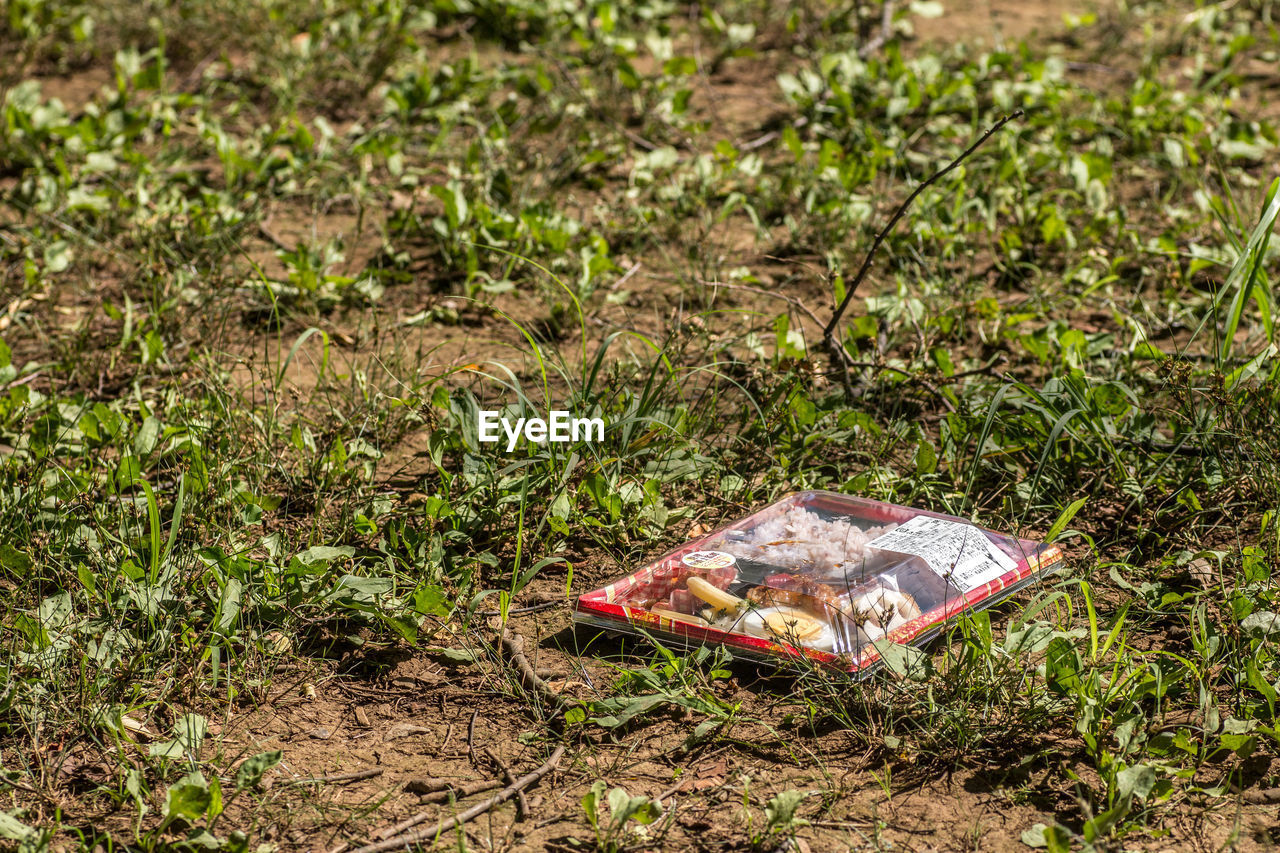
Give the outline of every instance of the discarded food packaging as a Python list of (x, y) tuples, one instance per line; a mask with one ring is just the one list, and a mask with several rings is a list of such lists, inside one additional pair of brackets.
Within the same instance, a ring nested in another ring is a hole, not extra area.
[(990, 607), (1061, 565), (1059, 548), (986, 530), (959, 518), (823, 491), (797, 493), (690, 542), (609, 585), (579, 597), (574, 615), (578, 623), (625, 632), (650, 634), (661, 641), (686, 645), (721, 644), (738, 656), (781, 664), (806, 660), (864, 674), (881, 662), (884, 643), (922, 644), (966, 612)]

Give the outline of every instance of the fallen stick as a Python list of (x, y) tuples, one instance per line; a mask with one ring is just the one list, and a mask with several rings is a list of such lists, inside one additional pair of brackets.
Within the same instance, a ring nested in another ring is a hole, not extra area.
[(1280, 803), (1280, 788), (1263, 789), (1246, 791), (1241, 794), (1242, 801), (1248, 804), (1267, 805)]
[[(565, 603), (564, 600), (552, 600), (542, 602), (535, 604), (516, 608), (512, 608), (507, 611), (507, 616), (526, 615), (555, 607)], [(480, 611), (477, 615), (488, 618), (498, 617), (502, 615), (500, 611)], [(639, 263), (632, 268), (632, 272), (639, 267)], [(630, 273), (618, 282), (620, 285)]]
[[(457, 784), (448, 780), (435, 779), (409, 780), (404, 787), (408, 793), (423, 793), (417, 804), (422, 805), (445, 802), (452, 797), (456, 800), (497, 788), (502, 787), (503, 783), (496, 780), (484, 780), (462, 784)], [(378, 841), (399, 835), (405, 831), (424, 822), (432, 816), (433, 810), (420, 810), (410, 817), (400, 822), (386, 827), (374, 833), (373, 838)], [(342, 842), (326, 851), (329, 853), (346, 853), (350, 848), (350, 843)]]
[(894, 0), (883, 0), (881, 28), (879, 33), (859, 48), (857, 52), (860, 59), (866, 59), (873, 53), (885, 45), (891, 37), (893, 30)]
[(326, 775), (326, 776), (303, 778), (285, 780), (278, 784), (289, 785), (327, 784), (348, 782), (362, 780), (383, 775), (384, 769), (379, 767), (356, 771)]
[(473, 766), (477, 765), (474, 741), (475, 726), (479, 713), (479, 709), (475, 709), (468, 725), (467, 742), (469, 759)]
[(454, 733), (454, 723), (450, 722), (447, 728), (445, 736), (439, 748), (439, 753), (442, 754), (446, 752)]
[(433, 841), (446, 832), (486, 812), (490, 809), (515, 796), (534, 784), (556, 767), (563, 756), (566, 747), (562, 744), (556, 747), (552, 754), (544, 764), (493, 796), (462, 813), (441, 821), (429, 829), (410, 832), (358, 848), (353, 853), (381, 853)]
[(437, 778), (413, 778), (406, 781), (403, 786), (405, 791), (415, 794), (427, 794), (456, 789), (465, 786), (456, 780)]
[(522, 684), (526, 689), (538, 694), (556, 706), (562, 705), (565, 701), (563, 696), (554, 690), (539, 676), (523, 651), (523, 639), (517, 635), (513, 635), (505, 626), (501, 633), (501, 643), (518, 672)]
[[(506, 763), (492, 751), (486, 748), (484, 751), (486, 756), (499, 768), (503, 775), (504, 784), (510, 785), (515, 783), (516, 778)], [(528, 802), (522, 790), (516, 793), (517, 815), (517, 822), (522, 822), (527, 818), (529, 810)]]
[[(420, 804), (438, 803), (447, 801), (451, 796), (460, 799), (479, 793), (501, 787), (504, 783), (497, 780), (483, 780), (459, 785), (454, 785), (432, 791), (415, 790), (406, 784), (406, 790), (412, 793), (421, 793)], [(390, 837), (426, 819), (425, 815), (411, 823), (403, 822), (378, 833), (379, 838)]]

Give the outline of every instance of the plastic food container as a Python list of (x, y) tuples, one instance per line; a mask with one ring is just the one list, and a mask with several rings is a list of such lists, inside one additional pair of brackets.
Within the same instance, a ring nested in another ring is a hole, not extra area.
[(866, 673), (879, 663), (883, 642), (921, 645), (966, 611), (988, 608), (1061, 566), (1062, 554), (1057, 547), (992, 532), (958, 518), (825, 491), (803, 491), (691, 541), (612, 584), (579, 597), (576, 605), (575, 622), (631, 634), (649, 633), (664, 642), (687, 646), (718, 644), (731, 648), (734, 655), (782, 665), (805, 659), (851, 672)]

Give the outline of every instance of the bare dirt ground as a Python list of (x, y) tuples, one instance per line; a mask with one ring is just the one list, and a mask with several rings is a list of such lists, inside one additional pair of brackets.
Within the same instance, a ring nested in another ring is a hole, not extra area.
[[(676, 711), (609, 736), (579, 738), (558, 768), (529, 793), (526, 816), (508, 802), (465, 827), (469, 849), (568, 850), (592, 842), (579, 801), (599, 777), (632, 793), (662, 799), (666, 814), (647, 844), (664, 849), (748, 849), (749, 820), (759, 826), (763, 803), (786, 788), (824, 793), (825, 815), (797, 835), (800, 850), (1023, 851), (1022, 832), (1072, 806), (1072, 793), (1061, 789), (1048, 800), (1033, 782), (1045, 772), (1042, 762), (1021, 765), (1017, 753), (983, 764), (913, 766), (911, 757), (868, 747), (857, 733), (809, 729), (788, 705), (793, 679), (737, 663), (721, 698), (750, 708), (756, 722), (735, 727), (725, 745), (683, 750), (691, 726)], [(377, 651), (303, 672), (278, 672), (264, 702), (223, 722), (218, 748), (229, 756), (282, 748), (287, 759), (273, 773), (255, 819), (281, 849), (321, 851), (374, 839), (376, 831), (427, 809), (432, 823), (490, 795), (482, 792), (455, 805), (423, 806), (414, 792), (436, 779), (464, 784), (504, 778), (505, 767), (518, 776), (540, 765), (548, 753), (536, 704), (495, 667), (481, 637), (438, 638), (474, 650), (482, 662), (464, 666), (432, 654)], [(561, 604), (512, 619), (539, 674), (564, 695), (586, 700), (616, 679), (616, 666), (645, 659), (645, 648), (572, 627), (568, 606)], [(1132, 842), (1126, 849), (1218, 850), (1237, 832), (1236, 850), (1269, 850), (1274, 806), (1202, 812), (1164, 829), (1168, 834)], [(383, 771), (377, 777), (345, 783), (295, 785), (296, 780), (372, 769)], [(558, 590), (548, 581), (536, 585), (552, 599)]]

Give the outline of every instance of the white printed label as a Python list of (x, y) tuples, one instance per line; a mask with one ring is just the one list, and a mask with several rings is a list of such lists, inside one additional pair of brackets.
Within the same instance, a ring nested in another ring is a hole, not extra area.
[(970, 525), (924, 516), (917, 516), (869, 542), (866, 547), (922, 557), (937, 574), (949, 579), (964, 593), (999, 578), (1017, 567), (1017, 563), (993, 544), (982, 531)]

